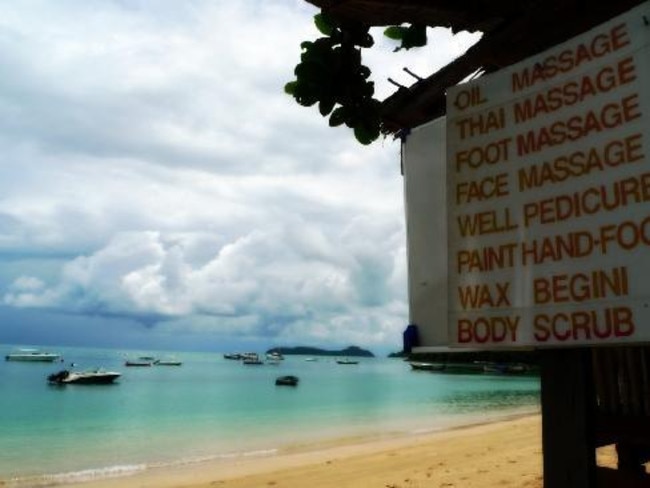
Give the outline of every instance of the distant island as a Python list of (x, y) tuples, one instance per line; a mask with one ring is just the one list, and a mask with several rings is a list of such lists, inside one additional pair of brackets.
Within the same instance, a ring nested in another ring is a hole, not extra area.
[(338, 350), (329, 350), (315, 347), (301, 346), (296, 347), (275, 347), (267, 351), (267, 353), (277, 352), (283, 355), (300, 355), (323, 356), (337, 356), (360, 357), (375, 357), (373, 353), (357, 346), (350, 346), (344, 349)]
[(408, 356), (408, 354), (407, 353), (403, 351), (398, 351), (400, 352), (393, 352), (389, 353), (387, 357), (390, 358), (407, 358)]

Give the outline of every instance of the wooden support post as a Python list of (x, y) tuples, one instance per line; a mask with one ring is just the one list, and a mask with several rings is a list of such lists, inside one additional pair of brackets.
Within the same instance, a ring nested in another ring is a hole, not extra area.
[(624, 441), (617, 443), (616, 447), (618, 458), (618, 470), (623, 471), (630, 475), (645, 479), (649, 482), (644, 464), (650, 459), (650, 449), (645, 446), (629, 443)]
[(597, 467), (597, 483), (596, 488), (647, 488), (650, 484), (650, 477), (646, 476), (642, 477), (628, 474), (626, 471)]
[(586, 349), (564, 349), (540, 351), (541, 367), (541, 395), (542, 403), (544, 488), (592, 488), (596, 486), (596, 471), (594, 429), (594, 417), (595, 401), (590, 350)]

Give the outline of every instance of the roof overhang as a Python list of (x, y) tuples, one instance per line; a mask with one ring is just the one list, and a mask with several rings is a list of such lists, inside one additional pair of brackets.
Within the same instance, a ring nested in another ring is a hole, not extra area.
[(397, 25), (416, 22), (432, 26), (450, 27), (454, 32), (465, 30), (483, 32), (483, 37), (464, 54), (435, 73), (407, 88), (401, 88), (382, 102), (382, 118), (385, 132), (392, 133), (419, 126), (446, 113), (445, 93), (448, 87), (455, 85), (478, 71), (489, 73), (510, 65), (567, 40), (643, 2), (644, 0), (554, 0), (550, 1), (526, 0), (306, 0), (334, 17), (371, 26)]

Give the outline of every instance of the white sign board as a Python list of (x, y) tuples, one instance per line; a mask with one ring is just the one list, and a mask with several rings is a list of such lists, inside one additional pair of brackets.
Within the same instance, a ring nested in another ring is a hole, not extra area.
[(650, 175), (648, 119), (650, 115), (650, 1), (571, 40), (499, 72), (450, 89), (447, 96), (447, 181), (449, 264), (449, 336), (451, 345), (462, 347), (568, 347), (587, 344), (604, 345), (650, 341)]

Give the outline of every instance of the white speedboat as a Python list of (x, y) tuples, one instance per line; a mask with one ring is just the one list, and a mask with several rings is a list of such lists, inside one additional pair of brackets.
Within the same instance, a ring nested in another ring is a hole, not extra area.
[(101, 369), (95, 369), (97, 370), (81, 371), (75, 371), (63, 370), (57, 373), (48, 376), (48, 382), (61, 385), (70, 384), (108, 384), (112, 383), (121, 376), (121, 373), (108, 371)]
[(18, 361), (41, 362), (53, 362), (61, 358), (59, 354), (47, 352), (43, 352), (37, 349), (31, 348), (22, 348), (24, 349), (19, 349), (6, 355), (5, 358), (8, 361)]
[(424, 371), (443, 371), (446, 365), (443, 363), (432, 363), (428, 362), (411, 361), (409, 364), (413, 370)]

